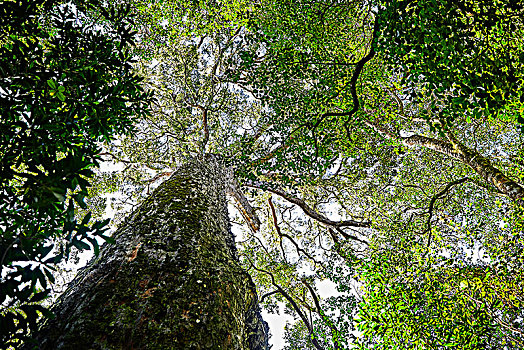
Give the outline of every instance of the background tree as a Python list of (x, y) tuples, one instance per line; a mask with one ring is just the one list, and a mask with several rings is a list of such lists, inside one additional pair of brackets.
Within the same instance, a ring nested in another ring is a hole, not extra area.
[[(76, 4), (42, 0), (38, 1), (1, 1), (0, 6), (0, 132), (0, 260), (1, 265), (0, 300), (0, 341), (7, 346), (26, 338), (29, 331), (33, 329), (40, 314), (51, 315), (40, 303), (49, 295), (56, 265), (67, 258), (72, 248), (83, 250), (92, 248), (98, 253), (99, 245), (98, 237), (110, 239), (104, 235), (107, 221), (92, 221), (90, 213), (78, 222), (74, 214), (75, 205), (86, 207), (84, 202), (93, 172), (100, 160), (100, 142), (112, 140), (116, 135), (131, 132), (133, 120), (147, 111), (147, 96), (140, 86), (140, 79), (133, 73), (130, 46), (133, 42), (134, 35), (129, 26), (129, 7), (97, 8), (102, 4), (98, 1), (80, 2)], [(99, 12), (98, 25), (85, 12), (96, 8)]]

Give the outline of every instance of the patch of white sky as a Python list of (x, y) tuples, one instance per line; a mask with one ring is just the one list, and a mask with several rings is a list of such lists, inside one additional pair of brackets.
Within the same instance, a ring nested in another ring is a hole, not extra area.
[(159, 61), (155, 58), (154, 57), (149, 65), (149, 69), (155, 69), (160, 63), (160, 61)]
[(168, 26), (169, 22), (165, 17), (164, 19), (161, 19), (163, 20), (159, 22), (159, 24), (162, 28), (166, 29), (165, 28)]
[[(324, 179), (328, 179), (335, 175), (340, 169), (340, 168), (343, 164), (342, 165), (343, 159), (340, 157), (333, 162), (330, 168), (328, 168), (322, 178)], [(351, 162), (355, 159), (354, 158), (350, 158), (346, 161)]]

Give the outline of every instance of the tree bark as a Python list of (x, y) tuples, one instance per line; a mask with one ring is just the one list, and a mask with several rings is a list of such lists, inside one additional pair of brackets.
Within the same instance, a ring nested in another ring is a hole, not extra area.
[(80, 272), (52, 309), (57, 318), (47, 321), (35, 336), (36, 345), (24, 345), (28, 349), (268, 349), (268, 325), (261, 319), (255, 287), (250, 277), (240, 265), (228, 217), (226, 199), (228, 172), (214, 156), (207, 156), (205, 160), (194, 159), (180, 168), (148, 197), (140, 207), (128, 217), (115, 233), (116, 244), (104, 244), (99, 256), (95, 258)]
[(509, 178), (497, 168), (493, 166), (488, 158), (483, 156), (478, 152), (465, 146), (461, 143), (449, 132), (446, 135), (453, 146), (461, 156), (463, 162), (470, 166), (475, 171), (489, 184), (493, 186), (513, 200), (522, 204), (524, 196), (524, 188), (519, 184)]
[(475, 150), (467, 147), (460, 142), (448, 131), (445, 136), (451, 141), (449, 142), (419, 135), (413, 135), (406, 137), (402, 137), (391, 132), (385, 128), (370, 122), (365, 122), (368, 126), (372, 128), (385, 138), (398, 140), (403, 145), (407, 147), (422, 147), (433, 150), (458, 160), (469, 166), (473, 170), (489, 185), (493, 186), (503, 194), (521, 205), (524, 205), (524, 187), (506, 176), (503, 172), (491, 164), (490, 160)]

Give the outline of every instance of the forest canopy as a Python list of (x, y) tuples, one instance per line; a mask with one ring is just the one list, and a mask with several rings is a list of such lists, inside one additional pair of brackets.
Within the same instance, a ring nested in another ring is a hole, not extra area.
[[(264, 310), (277, 313), (281, 305), (297, 321), (286, 326), (287, 349), (521, 349), (524, 345), (524, 252), (524, 146), (524, 5), (514, 0), (480, 1), (329, 1), (229, 0), (225, 1), (133, 0), (122, 17), (132, 16), (137, 40), (122, 59), (139, 76), (130, 82), (131, 103), (119, 104), (125, 115), (135, 116), (132, 133), (129, 122), (93, 132), (90, 164), (103, 160), (117, 165), (94, 174), (91, 187), (81, 187), (81, 195), (94, 218), (101, 218), (108, 205), (117, 213), (114, 223), (189, 159), (215, 153), (234, 171), (239, 192), (231, 201), (239, 209), (232, 215), (241, 262), (254, 280)], [(14, 191), (24, 186), (17, 167), (28, 167), (31, 174), (38, 174), (38, 166), (12, 156), (3, 168), (14, 177), (4, 191)], [(71, 89), (38, 72), (40, 84), (58, 97), (45, 100), (45, 108), (56, 108)], [(324, 297), (320, 292), (322, 282), (334, 286), (338, 293)], [(1, 115), (20, 119), (23, 113), (11, 107)], [(141, 102), (149, 98), (149, 113), (143, 113)], [(95, 19), (102, 7), (85, 12)], [(76, 215), (82, 217), (86, 209), (76, 207)], [(14, 251), (7, 240), (2, 251)], [(28, 288), (34, 292), (38, 284), (35, 279)], [(116, 15), (108, 18), (109, 23), (119, 23)], [(93, 220), (90, 214), (81, 226)]]

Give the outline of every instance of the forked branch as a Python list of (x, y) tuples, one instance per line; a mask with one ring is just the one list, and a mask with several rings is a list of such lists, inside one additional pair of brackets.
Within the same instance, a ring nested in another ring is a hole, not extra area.
[(306, 215), (319, 222), (327, 226), (337, 228), (339, 229), (345, 227), (370, 227), (371, 222), (368, 221), (360, 222), (352, 220), (334, 221), (319, 213), (312, 208), (303, 200), (299, 198), (293, 196), (279, 189), (273, 187), (269, 184), (264, 182), (258, 181), (246, 181), (244, 184), (248, 187), (250, 187), (269, 191), (300, 207)]
[(303, 254), (315, 263), (315, 265), (320, 263), (316, 261), (314, 257), (312, 256), (306, 251), (300, 247), (292, 237), (284, 233), (282, 233), (280, 227), (279, 227), (275, 208), (273, 203), (271, 197), (268, 199), (268, 203), (270, 207), (273, 219), (273, 222), (278, 235), (281, 239), (284, 237), (288, 239), (295, 247), (297, 251), (298, 254), (302, 253)]

